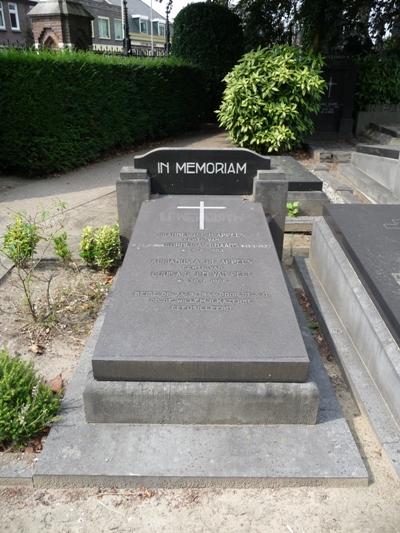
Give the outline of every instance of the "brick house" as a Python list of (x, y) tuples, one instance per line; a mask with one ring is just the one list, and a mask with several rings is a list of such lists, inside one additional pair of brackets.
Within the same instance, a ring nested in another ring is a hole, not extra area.
[[(0, 0), (0, 46), (17, 45), (15, 44), (31, 46), (34, 42), (34, 32), (36, 45), (44, 45), (46, 40), (47, 45), (53, 48), (68, 46), (85, 49), (91, 46), (93, 50), (117, 52), (122, 51), (123, 31), (121, 4), (119, 0), (52, 0), (16, 0), (12, 2)], [(163, 55), (165, 44), (166, 18), (141, 0), (127, 0), (130, 38), (135, 53), (139, 55), (150, 55), (153, 42), (153, 53), (159, 55)], [(88, 41), (87, 28), (88, 21), (91, 26), (90, 31), (90, 37)], [(93, 18), (90, 23), (89, 14)]]
[(27, 45), (29, 46), (33, 44), (33, 38), (30, 21), (27, 16), (27, 14), (36, 3), (35, 1), (25, 0), (18, 0), (10, 1), (0, 0), (0, 46)]

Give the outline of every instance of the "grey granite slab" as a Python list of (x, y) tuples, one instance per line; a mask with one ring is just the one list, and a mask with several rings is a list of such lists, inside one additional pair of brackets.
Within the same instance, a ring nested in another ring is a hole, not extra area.
[(90, 358), (104, 318), (103, 312), (96, 323), (78, 367), (64, 398), (62, 416), (50, 432), (36, 467), (33, 480), (36, 487), (91, 486), (153, 486), (157, 487), (210, 486), (264, 486), (325, 484), (342, 486), (368, 484), (368, 474), (336, 399), (303, 314), (295, 301), (295, 307), (311, 362), (311, 378), (316, 380), (321, 396), (317, 425), (276, 425), (266, 426), (172, 425), (88, 424), (85, 420), (82, 402), (82, 395), (90, 365)]
[(322, 191), (323, 185), (323, 181), (310, 171), (297, 160), (290, 156), (270, 156), (271, 160), (271, 169), (278, 167), (282, 169), (286, 177), (286, 179), (289, 183), (288, 186), (288, 191)]
[(359, 205), (355, 206), (337, 205), (330, 205), (325, 208), (324, 213), (325, 218), (360, 277), (365, 287), (380, 310), (385, 321), (398, 343), (400, 343), (400, 205)]
[[(355, 342), (347, 328), (351, 329), (348, 320), (341, 322), (343, 314), (340, 309), (335, 308), (330, 297), (330, 291), (326, 292), (316, 271), (312, 267), (310, 260), (297, 257), (295, 263), (308, 296), (312, 304), (325, 335), (343, 369), (359, 408), (368, 418), (397, 475), (400, 476), (400, 428), (391, 409), (381, 393), (385, 393), (371, 370), (367, 367), (366, 363), (370, 357), (364, 347)], [(365, 328), (358, 328), (362, 337), (366, 339), (365, 343), (371, 346), (378, 359), (384, 362), (385, 355), (383, 351), (377, 354), (375, 349), (376, 344), (371, 340), (375, 334), (375, 323), (370, 323), (370, 332)], [(347, 261), (347, 270), (335, 272), (335, 278), (345, 275), (351, 280), (353, 274), (351, 265)], [(350, 291), (347, 295), (348, 301), (361, 296), (362, 292), (355, 290), (352, 295)], [(382, 344), (390, 348), (390, 339), (382, 337)], [(361, 304), (369, 315), (371, 310), (363, 301)], [(390, 383), (390, 377), (383, 376), (383, 382)], [(382, 329), (380, 335), (385, 332)], [(355, 318), (357, 313), (353, 313)], [(383, 367), (382, 363), (378, 366)]]
[[(97, 380), (150, 381), (250, 381), (305, 382), (308, 375), (309, 360), (284, 280), (283, 274), (263, 211), (259, 204), (231, 196), (172, 196), (143, 202), (123, 264), (118, 276), (103, 327), (93, 355), (93, 374)], [(205, 208), (203, 221), (199, 208), (203, 204)]]
[(400, 155), (400, 149), (394, 146), (382, 145), (377, 145), (359, 144), (355, 147), (357, 152), (381, 157), (386, 158), (394, 159), (398, 160)]

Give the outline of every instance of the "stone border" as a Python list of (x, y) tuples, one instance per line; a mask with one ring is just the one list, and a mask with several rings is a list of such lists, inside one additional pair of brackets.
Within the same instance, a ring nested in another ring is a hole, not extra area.
[(313, 426), (291, 425), (259, 426), (255, 425), (235, 426), (208, 425), (204, 426), (105, 424), (89, 424), (85, 422), (82, 401), (82, 393), (91, 362), (90, 357), (104, 318), (104, 310), (99, 316), (75, 374), (65, 396), (61, 418), (51, 431), (34, 473), (34, 487), (100, 486), (129, 487), (145, 486), (149, 487), (264, 486), (323, 485), (337, 486), (364, 485), (368, 484), (368, 474), (335, 396), (305, 318), (293, 294), (291, 294), (311, 362), (311, 378), (317, 382), (321, 398), (317, 424)]
[(400, 348), (395, 342), (387, 327), (333, 234), (325, 221), (319, 220), (314, 226), (313, 238), (309, 261), (296, 257), (296, 264), (306, 290), (323, 325), (325, 333), (343, 368), (354, 395), (360, 408), (368, 417), (381, 443), (400, 477)]

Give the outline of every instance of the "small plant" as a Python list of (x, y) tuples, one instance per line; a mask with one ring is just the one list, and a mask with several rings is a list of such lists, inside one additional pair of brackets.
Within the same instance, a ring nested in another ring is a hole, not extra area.
[[(14, 222), (7, 226), (0, 252), (12, 262), (20, 287), (23, 291), (28, 308), (32, 318), (36, 321), (40, 318), (46, 319), (52, 312), (52, 307), (50, 293), (50, 285), (55, 273), (53, 273), (48, 277), (40, 277), (36, 271), (37, 266), (43, 260), (50, 245), (54, 243), (57, 255), (65, 261), (71, 257), (67, 244), (67, 236), (65, 232), (60, 234), (63, 224), (63, 220), (66, 206), (61, 202), (49, 211), (42, 211), (31, 217), (22, 213), (14, 214)], [(38, 316), (37, 308), (32, 291), (32, 283), (33, 279), (44, 281), (47, 285), (46, 295), (47, 299), (47, 307), (42, 318)]]
[(250, 148), (262, 153), (289, 150), (299, 144), (313, 129), (313, 115), (318, 112), (320, 100), (325, 88), (325, 82), (321, 76), (322, 58), (295, 47), (285, 45), (264, 49), (254, 50), (243, 56), (233, 69), (224, 79), (226, 83), (221, 106), (217, 113), (219, 124), (227, 129), (230, 139), (239, 146)]
[(293, 218), (297, 217), (299, 215), (300, 209), (300, 203), (297, 201), (293, 202), (288, 202), (287, 205), (287, 216)]
[(121, 249), (119, 233), (119, 224), (111, 225), (105, 225), (95, 229), (88, 226), (83, 229), (80, 245), (80, 255), (89, 266), (98, 268), (109, 271), (114, 269), (119, 264), (121, 257)]
[(72, 254), (67, 241), (67, 233), (64, 231), (58, 235), (54, 236), (53, 239), (54, 249), (57, 256), (61, 259), (64, 264), (69, 264), (72, 258)]
[(60, 406), (60, 396), (54, 393), (35, 373), (32, 363), (26, 362), (17, 357), (13, 357), (3, 348), (0, 352), (0, 445), (4, 447), (9, 446), (13, 447), (25, 445), (30, 439), (37, 435), (54, 421)]
[(18, 267), (24, 267), (33, 258), (37, 245), (40, 241), (39, 228), (36, 222), (25, 218), (21, 213), (16, 213), (14, 223), (8, 226), (3, 238), (3, 245), (2, 252)]

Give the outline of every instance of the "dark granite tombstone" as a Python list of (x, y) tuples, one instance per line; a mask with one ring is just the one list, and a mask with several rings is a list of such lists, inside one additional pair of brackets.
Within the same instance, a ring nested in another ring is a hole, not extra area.
[(380, 311), (382, 316), (396, 340), (400, 343), (400, 205), (330, 205), (325, 208), (324, 215), (329, 225), (334, 232), (373, 300)]
[(253, 190), (253, 181), (258, 171), (271, 170), (271, 158), (277, 166), (282, 166), (288, 185), (288, 191), (313, 191), (322, 190), (322, 181), (299, 163), (290, 157), (273, 156), (272, 158), (262, 156), (253, 151), (241, 148), (211, 149), (167, 148), (159, 148), (134, 158), (134, 165), (136, 169), (146, 169), (151, 179), (151, 193), (156, 194), (202, 194), (251, 195)]
[(270, 170), (270, 159), (254, 152), (243, 148), (211, 149), (159, 148), (134, 158), (134, 164), (136, 168), (146, 169), (151, 177), (151, 193), (158, 194), (250, 194), (253, 186), (253, 179), (256, 175), (258, 170)]
[(281, 268), (261, 205), (231, 196), (167, 196), (143, 203), (107, 309), (105, 320), (92, 359), (94, 377), (98, 380), (151, 381), (258, 381), (303, 382), (307, 379), (309, 360), (290, 299)]
[(321, 139), (321, 134), (330, 137), (335, 137), (352, 136), (353, 132), (353, 112), (356, 81), (356, 68), (354, 64), (351, 60), (343, 58), (328, 58), (326, 66), (323, 72), (323, 76), (327, 84), (327, 88), (321, 102), (321, 108), (317, 116), (314, 121), (315, 127), (314, 135)]

